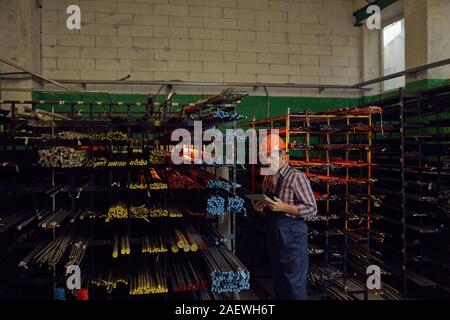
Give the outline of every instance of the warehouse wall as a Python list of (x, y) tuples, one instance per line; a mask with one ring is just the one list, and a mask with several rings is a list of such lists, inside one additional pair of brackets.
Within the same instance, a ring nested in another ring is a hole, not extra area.
[[(41, 72), (40, 29), (33, 26), (40, 26), (40, 11), (33, 1), (27, 0), (17, 0), (13, 2), (9, 0), (0, 0), (0, 57), (22, 66), (33, 72)], [(15, 81), (10, 80), (1, 82), (3, 86), (14, 87), (29, 89), (33, 86), (30, 76), (16, 75), (10, 75), (8, 79), (23, 79)], [(1, 99), (8, 99), (12, 98), (19, 99), (26, 99), (30, 97), (30, 93), (2, 92)], [(19, 70), (4, 64), (0, 64), (0, 72), (18, 72)]]
[[(177, 80), (211, 82), (251, 82), (353, 84), (361, 79), (361, 29), (353, 27), (352, 0), (285, 0), (108, 0), (43, 0), (42, 19), (42, 62), (44, 75), (57, 79), (91, 79), (116, 80), (130, 74), (132, 80)], [(68, 31), (65, 25), (66, 15), (65, 10), (68, 4), (79, 4), (82, 11), (82, 29), (78, 31)]]

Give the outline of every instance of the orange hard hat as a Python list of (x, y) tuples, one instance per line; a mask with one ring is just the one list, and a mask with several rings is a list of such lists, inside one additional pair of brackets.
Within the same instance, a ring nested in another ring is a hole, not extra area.
[(285, 142), (279, 135), (275, 134), (268, 134), (263, 140), (260, 144), (260, 153), (266, 153), (268, 154), (276, 151), (285, 150), (286, 146)]

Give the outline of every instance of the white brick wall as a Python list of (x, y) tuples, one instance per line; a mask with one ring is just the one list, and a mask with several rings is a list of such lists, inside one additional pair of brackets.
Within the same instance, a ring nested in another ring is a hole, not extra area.
[[(353, 27), (352, 0), (136, 0), (43, 0), (42, 18), (42, 66), (44, 75), (57, 79), (61, 78), (115, 80), (130, 73), (132, 80), (175, 80), (217, 82), (292, 82), (297, 83), (316, 82), (325, 83), (346, 84), (361, 78), (361, 45), (360, 28)], [(70, 31), (65, 27), (66, 7), (70, 4), (79, 4), (82, 12), (82, 29)]]

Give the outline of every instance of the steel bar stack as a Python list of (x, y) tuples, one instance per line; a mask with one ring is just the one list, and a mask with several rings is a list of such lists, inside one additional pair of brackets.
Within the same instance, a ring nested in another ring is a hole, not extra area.
[(204, 276), (201, 272), (199, 268), (196, 268), (192, 262), (192, 260), (182, 256), (174, 255), (169, 258), (171, 269), (171, 275), (170, 279), (173, 292), (179, 292), (194, 291), (203, 289), (207, 287), (207, 282)]
[(250, 273), (240, 261), (236, 257), (236, 256), (223, 246), (209, 248), (201, 252), (201, 254), (206, 264), (209, 275), (210, 273), (211, 283), (211, 291), (216, 293), (233, 292), (239, 292), (250, 288)]

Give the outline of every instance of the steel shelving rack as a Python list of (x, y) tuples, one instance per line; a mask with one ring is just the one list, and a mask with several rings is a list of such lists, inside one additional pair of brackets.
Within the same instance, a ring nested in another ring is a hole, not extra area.
[[(381, 116), (382, 110), (376, 106), (368, 108), (343, 108), (321, 112), (313, 112), (309, 111), (292, 113), (288, 110), (286, 116), (276, 117), (243, 123), (242, 127), (277, 129), (286, 142), (286, 150), (291, 166), (300, 169), (310, 178), (319, 206), (319, 216), (322, 222), (308, 222), (312, 228), (309, 252), (311, 256), (318, 254), (324, 259), (310, 259), (310, 278), (322, 287), (314, 297), (331, 297), (341, 299), (359, 299), (380, 298), (383, 292), (369, 291), (365, 285), (366, 269), (372, 263), (373, 253), (370, 247), (371, 242), (373, 197), (372, 185), (375, 181), (372, 175), (373, 166), (372, 157), (374, 132), (382, 128), (374, 126), (373, 118)], [(352, 212), (351, 204), (355, 197), (361, 197), (359, 212)], [(252, 192), (258, 187), (256, 182), (257, 168), (252, 166)], [(317, 272), (321, 272), (330, 274), (322, 279)], [(319, 244), (314, 237), (314, 233), (319, 235)]]
[[(85, 146), (90, 156), (94, 155), (94, 150), (99, 146), (104, 147), (110, 157), (114, 157), (116, 149), (132, 157), (133, 151), (128, 141), (110, 142), (99, 142), (86, 138), (69, 140), (57, 138), (57, 130), (75, 131), (80, 130), (88, 134), (112, 132), (118, 130), (126, 134), (129, 140), (139, 138), (140, 143), (138, 147), (142, 150), (151, 147), (169, 153), (172, 144), (177, 144), (169, 141), (171, 131), (176, 128), (185, 128), (192, 131), (195, 118), (193, 114), (200, 120), (204, 117), (202, 110), (206, 107), (216, 111), (221, 110), (237, 114), (237, 103), (204, 105), (189, 117), (184, 116), (181, 112), (170, 112), (171, 108), (178, 105), (171, 103), (170, 108), (164, 105), (164, 112), (149, 111), (147, 103), (80, 101), (5, 101), (1, 100), (0, 104), (9, 108), (11, 117), (2, 117), (2, 134), (0, 138), (5, 155), (12, 151), (17, 155), (20, 149), (32, 157), (26, 159), (15, 156), (5, 163), (24, 163), (36, 160), (35, 155), (37, 150), (42, 147), (66, 145), (75, 147), (81, 145)], [(83, 168), (40, 168), (36, 166), (27, 169), (28, 173), (38, 172), (40, 177), (46, 176), (46, 172), (50, 172), (51, 180), (49, 187), (58, 189), (57, 175), (62, 174), (65, 183), (74, 186), (80, 184), (82, 174), (87, 174), (87, 181), (82, 182), (81, 198), (86, 201), (91, 212), (96, 211), (95, 196), (106, 192), (108, 205), (114, 201), (116, 192), (120, 193), (129, 210), (130, 200), (134, 191), (127, 188), (111, 188), (115, 173), (121, 171), (130, 182), (135, 167), (128, 165), (122, 168), (87, 169)], [(206, 219), (217, 226), (226, 224), (226, 234), (221, 235), (226, 239), (227, 247), (233, 252), (235, 245), (235, 214), (227, 212), (224, 218), (213, 217)], [(17, 108), (21, 108), (26, 105), (32, 113), (37, 110), (45, 110), (50, 117), (61, 115), (48, 121), (37, 121), (35, 126), (28, 127), (29, 119), (17, 115)], [(89, 230), (90, 244), (93, 248), (100, 246), (111, 245), (111, 241), (95, 240), (96, 219), (91, 219), (88, 226)], [(204, 130), (219, 125), (236, 127), (237, 122), (224, 119), (207, 118), (203, 122)], [(232, 186), (227, 192), (236, 196), (236, 163), (226, 167), (231, 170), (230, 179)], [(100, 171), (108, 177), (106, 187), (97, 186), (96, 175)], [(131, 219), (118, 222), (129, 236), (132, 228)], [(59, 189), (50, 195), (53, 214), (58, 206), (57, 199)], [(89, 275), (93, 274), (95, 267), (95, 258), (94, 251), (90, 250)], [(39, 209), (39, 192), (33, 192), (33, 209)], [(74, 211), (77, 207), (79, 200), (71, 197), (69, 208)], [(55, 286), (60, 280), (56, 274), (56, 270), (53, 270), (53, 278), (49, 281)], [(138, 169), (147, 169), (151, 167), (162, 168), (171, 164), (154, 165), (149, 164)], [(28, 128), (27, 136), (22, 138), (18, 128)], [(162, 190), (163, 197), (166, 208), (169, 190)], [(215, 174), (217, 179), (217, 166), (200, 165), (199, 168), (216, 167)], [(39, 138), (39, 133), (48, 133), (45, 140)], [(167, 222), (163, 222), (162, 228), (167, 229)], [(160, 104), (156, 103), (151, 106), (160, 107)], [(57, 231), (53, 229), (53, 240)], [(131, 266), (128, 262), (128, 271)], [(148, 197), (145, 202), (148, 204)]]
[(386, 195), (386, 200), (380, 211), (380, 220), (386, 233), (390, 235), (391, 240), (383, 247), (384, 267), (390, 270), (396, 277), (392, 281), (405, 298), (441, 298), (450, 294), (450, 282), (447, 274), (450, 269), (449, 252), (449, 208), (448, 204), (450, 180), (449, 150), (450, 134), (449, 105), (450, 87), (446, 86), (415, 92), (411, 92), (401, 88), (390, 97), (377, 102), (385, 109), (384, 122), (394, 129), (383, 135), (378, 134), (374, 137), (376, 143), (385, 145), (387, 152), (373, 155), (379, 165), (374, 174), (380, 181), (379, 186)]

